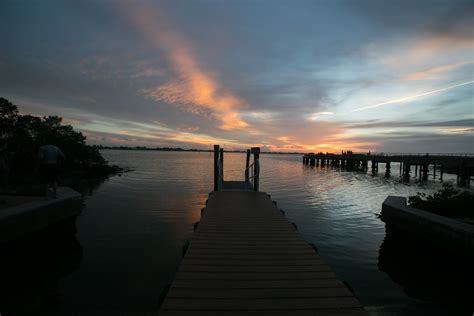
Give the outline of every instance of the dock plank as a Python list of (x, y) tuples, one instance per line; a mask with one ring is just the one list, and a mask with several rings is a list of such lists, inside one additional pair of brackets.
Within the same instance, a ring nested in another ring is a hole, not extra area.
[(208, 273), (202, 272), (181, 270), (176, 276), (176, 279), (191, 280), (267, 280), (302, 280), (325, 279), (335, 279), (336, 277), (333, 272), (324, 270), (322, 271), (305, 271), (275, 272), (276, 271), (266, 273), (247, 271), (235, 273), (227, 271)]
[(242, 310), (282, 310), (305, 309), (349, 308), (354, 307), (361, 307), (360, 303), (353, 297), (340, 297), (296, 298), (281, 298), (245, 299), (218, 299), (214, 298), (206, 299), (182, 298), (176, 298), (168, 297), (161, 308), (166, 309), (191, 310)]
[(277, 273), (292, 272), (307, 272), (326, 271), (330, 271), (330, 267), (326, 265), (304, 266), (295, 266), (291, 265), (285, 266), (276, 266), (269, 264), (265, 266), (257, 265), (259, 266), (231, 266), (209, 265), (181, 265), (179, 271), (194, 272), (198, 272), (202, 273), (207, 272), (213, 273), (220, 272), (232, 272), (234, 273), (241, 272), (262, 273), (260, 274), (279, 272)]
[(353, 295), (349, 290), (343, 287), (336, 287), (332, 288), (311, 288), (295, 289), (291, 291), (287, 289), (227, 289), (218, 289), (220, 290), (211, 289), (196, 291), (188, 289), (176, 288), (171, 289), (167, 297), (178, 298), (197, 298), (195, 299), (204, 298), (252, 298), (256, 299), (263, 298), (293, 298), (328, 297), (349, 297)]
[(316, 315), (321, 316), (366, 316), (367, 312), (362, 308), (351, 308), (349, 309), (328, 309), (318, 310), (316, 314), (314, 310), (284, 310), (252, 311), (201, 311), (193, 310), (189, 311), (179, 310), (165, 310), (160, 313), (160, 315), (169, 316), (219, 316), (223, 315), (230, 316), (300, 316), (312, 316)]
[(215, 280), (207, 280), (203, 282), (199, 280), (192, 280), (188, 279), (184, 280), (180, 279), (175, 279), (172, 286), (183, 288), (191, 288), (199, 290), (204, 289), (234, 289), (238, 288), (243, 289), (263, 289), (280, 288), (289, 289), (312, 288), (322, 288), (345, 287), (341, 281), (337, 279), (307, 279), (299, 280), (295, 279), (291, 280), (282, 279), (260, 280), (231, 280), (227, 279)]
[(306, 241), (283, 215), (267, 194), (260, 192), (232, 190), (212, 192), (170, 289), (160, 309), (160, 315), (320, 315), (367, 315), (359, 302)]

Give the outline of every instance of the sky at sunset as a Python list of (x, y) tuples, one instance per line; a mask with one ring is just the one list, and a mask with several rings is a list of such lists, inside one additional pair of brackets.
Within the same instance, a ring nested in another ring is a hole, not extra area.
[(250, 146), (262, 146), (264, 150), (312, 152), (345, 150), (383, 152), (474, 152), (474, 1), (362, 1), (325, 0), (305, 1), (223, 1), (53, 1), (1, 0), (0, 5), (0, 95), (17, 105), (23, 114), (62, 116), (66, 123), (83, 132), (90, 144), (195, 148), (208, 149), (215, 143), (230, 149), (244, 149)]

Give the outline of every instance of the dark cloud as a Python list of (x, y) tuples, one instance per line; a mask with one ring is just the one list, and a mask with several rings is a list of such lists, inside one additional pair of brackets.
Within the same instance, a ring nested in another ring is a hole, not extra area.
[(362, 17), (367, 18), (376, 23), (383, 29), (397, 33), (401, 36), (416, 34), (444, 34), (460, 36), (472, 36), (473, 31), (472, 27), (474, 12), (474, 3), (469, 0), (446, 1), (442, 0), (423, 0), (411, 1), (409, 0), (391, 1), (363, 0), (361, 1), (349, 1), (345, 4), (350, 7), (354, 12), (358, 12)]
[(433, 20), (429, 28), (431, 32), (438, 34), (445, 34), (451, 36), (468, 38), (472, 39), (474, 32), (474, 2), (470, 0), (463, 0), (465, 1), (453, 2), (451, 6), (445, 10), (439, 18)]

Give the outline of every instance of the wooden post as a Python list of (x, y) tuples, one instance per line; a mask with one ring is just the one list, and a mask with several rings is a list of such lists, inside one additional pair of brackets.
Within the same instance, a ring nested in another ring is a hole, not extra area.
[(250, 156), (250, 149), (247, 149), (246, 154), (246, 158), (245, 175), (245, 181), (248, 182), (249, 182), (249, 172)]
[(385, 177), (388, 178), (390, 177), (391, 171), (391, 162), (389, 161), (387, 161), (385, 166), (386, 168), (385, 173)]
[(404, 162), (403, 174), (405, 181), (409, 180), (410, 176), (411, 166), (409, 162), (410, 161), (405, 161), (407, 162)]
[(214, 145), (214, 191), (218, 191), (219, 187), (219, 165), (218, 167), (219, 159), (219, 145)]
[(254, 156), (254, 179), (253, 177), (254, 183), (254, 191), (259, 191), (259, 171), (260, 167), (259, 160), (260, 149), (259, 147), (255, 147), (251, 149)]
[(426, 181), (428, 177), (428, 164), (423, 164), (422, 167), (422, 177), (424, 181)]
[(433, 169), (433, 179), (437, 178), (436, 177), (436, 168), (437, 166), (435, 162)]
[(460, 167), (458, 167), (458, 182), (461, 186), (465, 186), (469, 187), (470, 185), (470, 173), (466, 167), (465, 164), (465, 162), (464, 161)]
[(220, 148), (220, 170), (221, 178), (220, 180), (224, 181), (224, 149), (222, 148)]

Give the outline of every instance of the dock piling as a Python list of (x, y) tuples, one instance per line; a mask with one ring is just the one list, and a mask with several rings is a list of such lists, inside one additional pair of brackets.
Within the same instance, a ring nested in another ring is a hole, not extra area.
[[(249, 182), (249, 171), (250, 155), (250, 149), (247, 149), (246, 154), (246, 158), (245, 175), (245, 181), (248, 182)], [(305, 158), (303, 158), (303, 162), (305, 162)]]
[(223, 182), (224, 178), (224, 149), (222, 148), (220, 148), (220, 155), (219, 159), (220, 165), (220, 173), (221, 179)]
[(218, 191), (219, 189), (219, 147), (221, 146), (217, 145), (214, 145), (214, 191)]
[(254, 185), (254, 191), (259, 191), (259, 171), (260, 167), (259, 164), (259, 160), (260, 148), (258, 147), (253, 147), (251, 150), (254, 156), (254, 175), (253, 173), (254, 179), (253, 177)]

